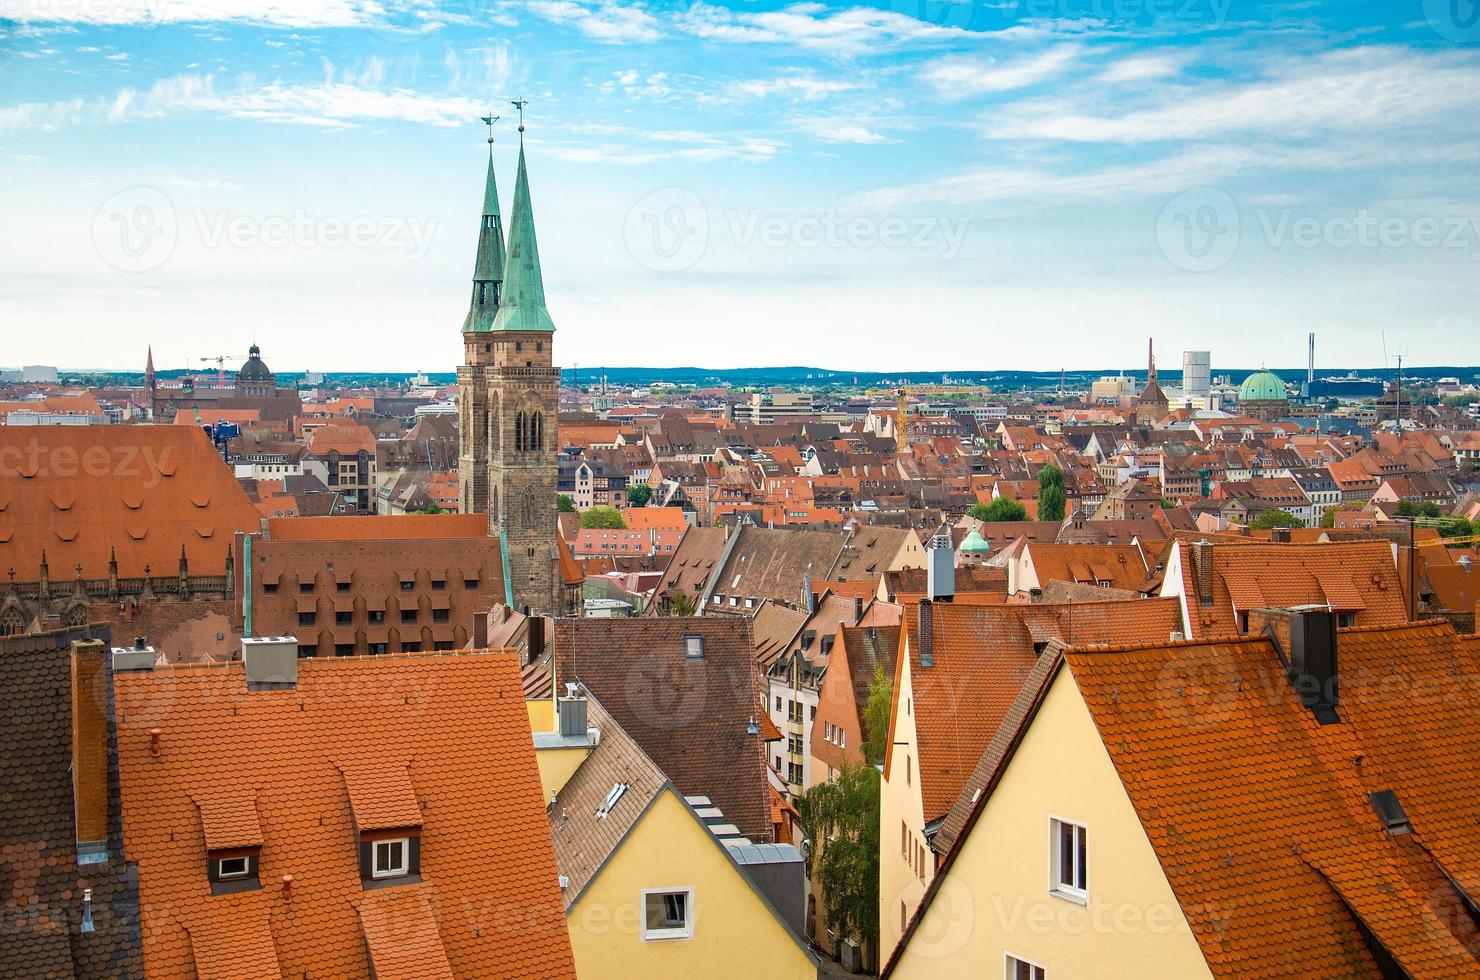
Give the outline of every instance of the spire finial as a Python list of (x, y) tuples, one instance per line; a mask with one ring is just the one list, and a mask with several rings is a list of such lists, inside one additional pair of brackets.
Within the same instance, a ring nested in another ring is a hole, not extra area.
[(516, 107), (519, 115), (519, 119), (518, 132), (522, 134), (525, 130), (523, 118), (524, 108), (529, 104), (529, 100), (520, 97), (520, 99), (512, 100), (511, 104)]
[(501, 118), (497, 115), (491, 114), (480, 118), (488, 127), (488, 132), (487, 141), (490, 146), (495, 142), (495, 138), (493, 130), (493, 125)]

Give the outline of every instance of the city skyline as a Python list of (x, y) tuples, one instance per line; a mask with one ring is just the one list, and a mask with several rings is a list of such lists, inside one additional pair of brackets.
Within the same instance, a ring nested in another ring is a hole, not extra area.
[(190, 366), (257, 341), (279, 370), (444, 370), (457, 362), (483, 174), (484, 114), (502, 115), (493, 152), (508, 208), (516, 142), (509, 98), (529, 96), (529, 164), (552, 312), (561, 326), (559, 363), (653, 366), (843, 364), (838, 370), (924, 372), (970, 363), (1030, 372), (1138, 363), (1145, 335), (1154, 334), (1169, 370), (1183, 349), (1213, 349), (1215, 364), (1303, 364), (1306, 332), (1316, 330), (1340, 364), (1462, 364), (1479, 321), (1480, 195), (1468, 167), (1480, 130), (1464, 96), (1480, 79), (1478, 34), (1433, 3), (1381, 4), (1099, 3), (912, 3), (872, 6), (581, 3), (368, 5), (350, 1), (67, 4), (0, 0), (0, 30), (15, 57), (0, 67), (0, 175), (11, 192), (0, 315), (23, 328), (7, 338), (7, 361), (128, 370), (151, 343), (160, 368)]

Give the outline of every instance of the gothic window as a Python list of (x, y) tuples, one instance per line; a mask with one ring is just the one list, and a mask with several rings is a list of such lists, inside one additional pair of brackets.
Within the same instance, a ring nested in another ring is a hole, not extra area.
[(17, 608), (11, 608), (0, 616), (0, 636), (20, 635), (25, 629), (25, 622), (22, 612)]
[(516, 413), (515, 424), (515, 452), (525, 452), (528, 448), (528, 418), (525, 412), (521, 411)]
[(541, 412), (535, 412), (531, 417), (530, 449), (533, 451), (542, 451), (544, 447), (543, 430), (543, 417)]
[(67, 627), (79, 627), (87, 624), (88, 612), (86, 605), (79, 603), (70, 607), (66, 613), (63, 620), (63, 625)]
[(534, 528), (538, 522), (539, 505), (535, 491), (528, 491), (522, 499), (521, 504), (520, 526), (525, 529)]

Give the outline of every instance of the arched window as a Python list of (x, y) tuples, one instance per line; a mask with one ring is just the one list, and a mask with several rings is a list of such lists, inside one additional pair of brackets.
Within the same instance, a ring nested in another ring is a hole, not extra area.
[(543, 417), (541, 412), (535, 412), (531, 418), (531, 443), (529, 448), (534, 451), (542, 451), (544, 447), (543, 430)]
[(515, 448), (516, 452), (524, 452), (527, 448), (527, 418), (525, 412), (521, 411), (516, 413), (515, 424)]

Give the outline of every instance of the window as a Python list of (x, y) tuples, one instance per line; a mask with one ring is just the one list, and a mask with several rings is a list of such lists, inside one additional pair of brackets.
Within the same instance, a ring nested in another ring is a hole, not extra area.
[(403, 624), (414, 624), (417, 620), (417, 610), (413, 609), (401, 610), (400, 615), (400, 619)]
[(353, 656), (355, 653), (355, 646), (352, 642), (348, 644), (335, 644), (335, 656)]
[(432, 614), (434, 623), (446, 623), (450, 621), (450, 610), (442, 609), (435, 609)]
[(1087, 898), (1087, 832), (1086, 827), (1052, 817), (1050, 821), (1051, 836), (1052, 866), (1050, 891), (1054, 895), (1084, 904)]
[(352, 612), (346, 611), (340, 611), (335, 613), (335, 621), (336, 625), (351, 625), (353, 617)]
[(407, 871), (407, 856), (409, 848), (409, 839), (402, 838), (375, 842), (372, 872), (372, 877), (378, 879), (405, 875)]
[(304, 582), (300, 582), (299, 587), (300, 594), (312, 594), (316, 585), (312, 580)]
[(464, 589), (468, 591), (476, 590), (478, 586), (478, 579), (464, 579)]
[(277, 595), (279, 586), (275, 583), (266, 583), (264, 586), (264, 594), (269, 595)]
[(369, 622), (373, 624), (383, 624), (385, 621), (385, 614), (384, 610), (371, 610), (367, 612)]
[(434, 579), (431, 583), (431, 587), (433, 591), (445, 591), (447, 584), (445, 580), (438, 580)]
[(246, 856), (218, 859), (216, 863), (217, 878), (223, 880), (243, 878), (249, 876), (250, 862)]
[(642, 891), (643, 920), (642, 939), (647, 941), (690, 939), (694, 933), (691, 912), (693, 888), (682, 889)]
[(316, 620), (316, 612), (300, 612), (298, 615), (298, 621), (299, 625), (313, 625)]
[(400, 590), (403, 592), (408, 592), (413, 591), (415, 583), (413, 579), (404, 579), (400, 581)]
[(338, 582), (336, 585), (336, 589), (338, 593), (349, 593), (350, 589), (350, 582)]
[(702, 636), (693, 635), (685, 636), (685, 656), (689, 659), (704, 659), (704, 641)]
[(1012, 955), (1006, 954), (1004, 980), (1046, 980), (1046, 972), (1044, 968)]

